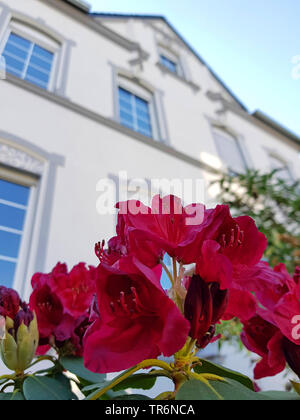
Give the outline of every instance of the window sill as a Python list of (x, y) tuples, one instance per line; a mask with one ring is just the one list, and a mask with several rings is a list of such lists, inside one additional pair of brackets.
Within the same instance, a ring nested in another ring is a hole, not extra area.
[(159, 62), (156, 63), (156, 64), (159, 69), (165, 74), (168, 74), (174, 77), (178, 80), (184, 83), (192, 88), (195, 92), (199, 92), (201, 89), (201, 87), (193, 82), (191, 81), (186, 80), (185, 78), (173, 72)]

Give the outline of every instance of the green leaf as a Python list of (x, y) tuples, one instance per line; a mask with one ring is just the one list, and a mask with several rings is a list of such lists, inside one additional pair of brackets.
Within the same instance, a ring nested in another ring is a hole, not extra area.
[(60, 381), (44, 376), (33, 376), (26, 379), (24, 383), (23, 390), (26, 400), (36, 400), (34, 401), (43, 400), (53, 401), (60, 400), (71, 400), (75, 399), (73, 394), (68, 387), (64, 386)]
[(182, 401), (189, 400), (219, 400), (219, 399), (216, 394), (214, 394), (210, 388), (200, 381), (196, 380), (193, 380), (186, 382), (179, 390), (176, 396), (176, 400)]
[(209, 373), (226, 378), (232, 379), (240, 383), (251, 390), (252, 391), (254, 391), (254, 386), (252, 380), (246, 376), (242, 374), (223, 367), (219, 365), (206, 360), (201, 359), (202, 365), (203, 366), (197, 365), (195, 368), (195, 372), (200, 374), (205, 373)]
[(111, 400), (119, 400), (123, 401), (130, 400), (136, 400), (134, 401), (141, 400), (150, 400), (152, 399), (144, 395), (136, 394), (129, 394), (127, 395), (121, 395), (114, 398)]
[(133, 375), (122, 382), (113, 388), (114, 391), (117, 391), (126, 389), (130, 388), (134, 389), (138, 389), (149, 390), (153, 388), (156, 382), (157, 377), (153, 375), (145, 374), (142, 373), (140, 374)]
[(265, 392), (260, 392), (259, 395), (265, 399), (274, 400), (300, 400), (300, 398), (296, 393), (290, 392), (272, 391), (269, 391)]
[(60, 362), (65, 369), (73, 374), (75, 374), (78, 378), (83, 380), (87, 382), (89, 384), (96, 384), (104, 382), (106, 378), (106, 375), (98, 374), (92, 372), (86, 369), (82, 358), (69, 357), (65, 357), (60, 360)]
[(176, 396), (176, 400), (211, 400), (215, 401), (220, 400), (237, 401), (239, 400), (244, 401), (246, 400), (251, 401), (269, 399), (253, 391), (249, 390), (249, 388), (245, 387), (240, 383), (230, 379), (227, 379), (226, 382), (215, 382), (217, 381), (210, 382), (210, 386), (205, 385), (204, 383), (198, 380), (194, 380), (186, 382), (180, 389)]
[(18, 391), (17, 392), (11, 393), (0, 393), (0, 401), (7, 401), (11, 400), (20, 401), (25, 400), (25, 399), (22, 393)]

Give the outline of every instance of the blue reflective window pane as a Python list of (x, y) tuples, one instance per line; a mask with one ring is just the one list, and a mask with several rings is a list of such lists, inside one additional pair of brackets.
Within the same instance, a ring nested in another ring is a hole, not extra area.
[(26, 187), (5, 181), (0, 179), (0, 199), (27, 206), (29, 198), (29, 194), (30, 190), (28, 187)]
[(141, 120), (138, 120), (138, 125), (139, 129), (141, 129), (148, 132), (151, 132), (151, 128), (150, 124), (145, 122)]
[(21, 235), (16, 234), (3, 231), (0, 230), (0, 255), (12, 258), (16, 258), (18, 257), (21, 238)]
[(10, 228), (22, 231), (24, 226), (25, 216), (25, 210), (20, 209), (0, 203), (0, 226), (4, 226)]
[(133, 106), (132, 104), (127, 102), (120, 98), (119, 105), (120, 103), (120, 108), (126, 110), (128, 110), (128, 112), (133, 112)]
[(170, 60), (164, 56), (161, 56), (161, 63), (171, 71), (175, 73), (177, 72), (177, 64), (171, 60)]
[(20, 74), (20, 78), (24, 69), (24, 62), (17, 60), (5, 54), (2, 55), (4, 56), (6, 63), (6, 68), (9, 72), (11, 70), (18, 74)]
[(37, 56), (45, 61), (46, 61), (51, 64), (52, 63), (54, 54), (41, 47), (40, 47), (37, 45), (35, 45), (33, 49), (33, 55)]
[(49, 74), (47, 73), (42, 72), (30, 66), (29, 65), (27, 72), (26, 79), (33, 81), (35, 81), (35, 79), (38, 83), (47, 84), (48, 84), (49, 78)]
[(4, 286), (10, 288), (14, 287), (13, 286), (14, 278), (16, 268), (16, 264), (11, 262), (5, 261), (4, 261), (0, 259), (0, 286)]
[(31, 42), (22, 37), (19, 36), (13, 33), (11, 33), (8, 40), (9, 43), (12, 43), (16, 45), (20, 48), (25, 49), (23, 50), (29, 51), (31, 44)]
[(38, 57), (36, 56), (32, 56), (30, 60), (30, 66), (36, 67), (38, 69), (48, 74), (50, 73), (51, 69), (51, 63), (49, 63), (46, 61), (42, 60)]
[(28, 52), (22, 49), (17, 47), (15, 44), (11, 43), (7, 43), (3, 55), (5, 55), (6, 54), (16, 56), (13, 58), (17, 58), (20, 60), (24, 62), (26, 59), (28, 55)]
[(135, 96), (135, 100), (137, 108), (145, 112), (147, 112), (149, 107), (149, 106), (148, 102), (140, 98), (136, 97)]
[(125, 111), (121, 110), (120, 112), (121, 120), (124, 120), (131, 123), (132, 124), (134, 124), (134, 119), (132, 115)]
[(131, 100), (132, 94), (129, 92), (123, 89), (124, 88), (119, 88), (119, 94), (122, 99), (128, 102), (132, 101)]
[(137, 109), (137, 115), (138, 119), (140, 119), (146, 122), (150, 122), (150, 117), (149, 112), (144, 112), (140, 110)]

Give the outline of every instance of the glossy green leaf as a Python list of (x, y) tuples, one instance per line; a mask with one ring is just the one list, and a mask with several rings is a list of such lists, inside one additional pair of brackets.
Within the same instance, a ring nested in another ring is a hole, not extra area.
[(20, 401), (25, 400), (25, 399), (22, 393), (18, 391), (19, 392), (9, 393), (0, 393), (0, 401), (12, 401), (12, 400), (16, 401)]
[(270, 398), (266, 398), (244, 386), (240, 383), (230, 379), (227, 379), (226, 382), (220, 382), (212, 381), (209, 386), (198, 380), (189, 381), (182, 386), (176, 396), (176, 400), (211, 400), (215, 401), (220, 400), (237, 401), (239, 400), (244, 401), (246, 400), (251, 401), (268, 399)]
[(206, 360), (201, 360), (202, 364), (202, 366), (199, 365), (195, 367), (195, 372), (200, 374), (201, 373), (209, 373), (217, 375), (226, 378), (232, 379), (240, 383), (244, 386), (248, 388), (252, 391), (254, 391), (254, 386), (252, 380), (246, 376), (241, 374), (241, 373), (230, 370), (219, 365)]
[(26, 379), (24, 383), (23, 389), (26, 400), (46, 400), (50, 401), (61, 400), (71, 400), (75, 399), (73, 394), (67, 386), (63, 385), (60, 381), (44, 376), (34, 376)]
[(296, 393), (292, 392), (271, 391), (270, 391), (266, 392), (260, 392), (259, 395), (265, 399), (274, 400), (296, 400), (300, 401), (300, 398)]
[(133, 375), (122, 382), (113, 388), (114, 391), (117, 391), (131, 388), (132, 389), (138, 389), (149, 390), (153, 388), (155, 384), (157, 378), (153, 375), (145, 374), (141, 373), (143, 374), (139, 374)]
[(79, 379), (83, 379), (85, 381), (89, 384), (96, 384), (105, 381), (107, 375), (97, 374), (90, 371), (85, 368), (83, 358), (67, 357), (60, 359), (61, 365), (68, 371), (76, 375)]

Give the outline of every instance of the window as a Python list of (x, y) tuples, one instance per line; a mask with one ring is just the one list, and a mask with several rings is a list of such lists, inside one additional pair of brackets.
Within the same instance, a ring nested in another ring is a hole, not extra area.
[(294, 179), (289, 168), (287, 164), (280, 159), (275, 156), (270, 156), (272, 170), (277, 170), (277, 175), (278, 179), (281, 179), (287, 182), (294, 182)]
[(153, 137), (152, 125), (151, 120), (150, 107), (149, 102), (134, 94), (120, 87), (119, 88), (119, 104), (120, 120), (121, 124), (148, 137)]
[(226, 132), (226, 131), (215, 128), (214, 131), (214, 135), (219, 155), (224, 164), (232, 171), (236, 173), (244, 173), (247, 168), (247, 165), (240, 145), (238, 140), (233, 136)]
[(162, 65), (172, 72), (176, 74), (178, 73), (178, 67), (177, 63), (171, 60), (163, 55), (160, 56), (161, 63)]
[(30, 188), (0, 179), (0, 262), (1, 284), (7, 287), (13, 287), (19, 255), (20, 245), (24, 230), (25, 220), (27, 210), (29, 201)]
[(2, 54), (6, 62), (6, 71), (20, 78), (36, 85), (48, 90), (51, 77), (51, 73), (54, 59), (54, 53), (31, 41), (11, 31)]

